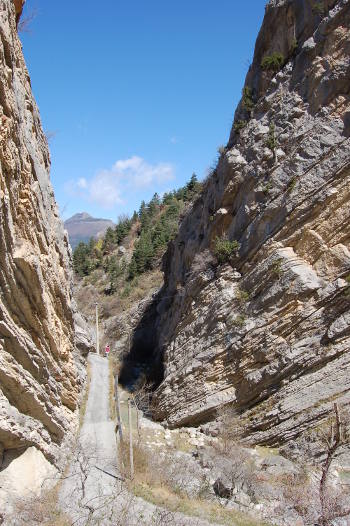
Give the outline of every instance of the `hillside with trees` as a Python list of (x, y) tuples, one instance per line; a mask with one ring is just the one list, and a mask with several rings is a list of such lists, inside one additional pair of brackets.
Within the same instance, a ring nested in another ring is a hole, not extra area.
[(187, 184), (176, 190), (166, 193), (161, 198), (156, 192), (148, 203), (142, 201), (138, 212), (134, 211), (133, 217), (121, 216), (114, 228), (108, 228), (104, 236), (98, 240), (91, 238), (89, 242), (80, 242), (73, 253), (73, 262), (76, 281), (76, 293), (78, 304), (85, 314), (91, 317), (93, 304), (97, 300), (102, 306), (102, 314), (107, 318), (146, 296), (151, 289), (160, 287), (162, 283), (162, 275), (160, 271), (162, 257), (169, 242), (176, 236), (181, 218), (202, 189), (202, 185), (194, 173)]

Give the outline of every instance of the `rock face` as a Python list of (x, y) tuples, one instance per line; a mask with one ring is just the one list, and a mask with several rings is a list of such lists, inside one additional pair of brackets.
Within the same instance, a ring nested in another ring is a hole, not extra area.
[(70, 437), (76, 426), (76, 411), (81, 385), (80, 370), (74, 361), (75, 339), (71, 287), (70, 255), (68, 241), (61, 223), (49, 179), (50, 160), (47, 143), (41, 125), (38, 110), (32, 95), (30, 82), (17, 33), (15, 4), (10, 0), (2, 0), (0, 12), (0, 257), (0, 459), (5, 458), (9, 450), (23, 451), (29, 447), (36, 447), (50, 462), (57, 463), (62, 442)]
[(22, 14), (23, 8), (26, 0), (14, 0), (15, 9), (16, 15), (16, 24), (19, 21)]
[[(305, 0), (274, 0), (267, 5), (264, 21), (257, 41), (253, 63), (248, 73), (242, 100), (237, 109), (229, 142), (202, 194), (182, 223), (179, 234), (168, 250), (165, 260), (165, 287), (158, 308), (158, 358), (164, 361), (164, 379), (155, 394), (155, 416), (173, 426), (202, 424), (215, 418), (218, 409), (230, 405), (236, 408), (238, 428), (248, 442), (274, 445), (291, 441), (325, 419), (336, 400), (342, 405), (350, 402), (350, 96), (350, 4), (347, 0), (316, 2)], [(214, 258), (216, 238), (224, 235), (240, 244), (226, 264), (217, 265)], [(263, 58), (273, 64), (262, 69)], [(274, 63), (283, 62), (281, 69)]]

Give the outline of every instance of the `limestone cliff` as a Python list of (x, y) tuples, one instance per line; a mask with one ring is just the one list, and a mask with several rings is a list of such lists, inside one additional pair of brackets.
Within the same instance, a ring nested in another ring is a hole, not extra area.
[[(158, 308), (158, 357), (164, 361), (164, 378), (155, 395), (155, 414), (158, 419), (166, 419), (170, 426), (202, 424), (215, 418), (218, 409), (226, 405), (236, 407), (238, 428), (246, 439), (253, 443), (280, 444), (300, 435), (326, 418), (334, 400), (347, 405), (350, 401), (350, 138), (350, 5), (348, 1), (273, 0), (268, 3), (262, 28), (258, 37), (253, 62), (248, 73), (242, 100), (238, 107), (228, 146), (221, 153), (219, 161), (202, 194), (183, 221), (179, 235), (171, 245), (165, 258), (165, 285)], [(236, 242), (237, 250), (225, 264), (218, 264), (214, 257), (216, 238), (225, 235)]]
[[(81, 383), (78, 367), (74, 359), (75, 340), (69, 246), (58, 212), (49, 178), (50, 160), (47, 142), (41, 126), (39, 113), (31, 91), (30, 82), (15, 24), (24, 3), (2, 0), (0, 6), (0, 378), (0, 468), (4, 451), (21, 450), (33, 445), (52, 462), (57, 462), (61, 443), (76, 427), (76, 412)], [(86, 342), (80, 333), (76, 344), (86, 350)]]

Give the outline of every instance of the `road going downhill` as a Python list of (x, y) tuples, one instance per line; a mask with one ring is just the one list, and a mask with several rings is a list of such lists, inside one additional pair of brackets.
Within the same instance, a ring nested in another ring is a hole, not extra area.
[[(112, 498), (120, 492), (120, 484), (118, 480), (116, 440), (114, 430), (115, 425), (109, 416), (109, 375), (108, 360), (95, 354), (90, 354), (89, 361), (91, 372), (91, 379), (88, 399), (84, 421), (77, 444), (73, 451), (70, 471), (63, 481), (60, 494), (61, 507), (72, 519), (76, 525), (85, 525), (95, 519), (100, 521), (105, 514)], [(108, 524), (107, 519), (102, 522)]]

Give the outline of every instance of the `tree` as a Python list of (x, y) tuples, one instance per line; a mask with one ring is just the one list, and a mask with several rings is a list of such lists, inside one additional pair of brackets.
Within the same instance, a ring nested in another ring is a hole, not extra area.
[(115, 245), (116, 241), (116, 237), (115, 232), (111, 227), (108, 227), (103, 240), (103, 253), (106, 254), (110, 253), (113, 249)]
[(81, 277), (86, 276), (90, 274), (92, 268), (91, 259), (91, 246), (81, 241), (76, 248), (73, 254), (73, 267), (75, 272)]
[(201, 187), (201, 185), (198, 181), (197, 174), (193, 173), (189, 182), (187, 183), (186, 188), (186, 198), (188, 199), (192, 199), (199, 191)]

